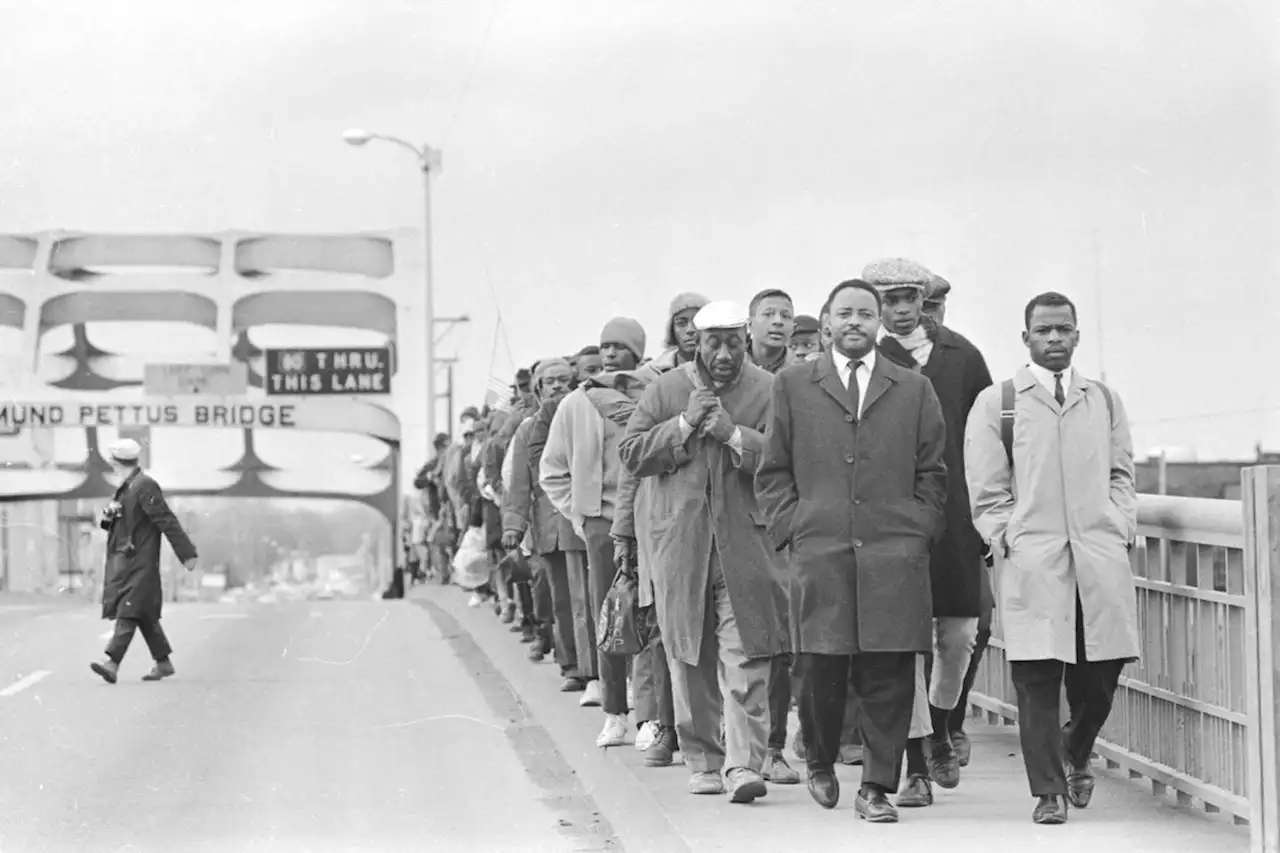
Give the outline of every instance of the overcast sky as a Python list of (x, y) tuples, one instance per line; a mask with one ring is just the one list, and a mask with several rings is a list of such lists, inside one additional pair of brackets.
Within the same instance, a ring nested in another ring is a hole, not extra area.
[[(1009, 375), (1025, 357), (1018, 338), (1024, 301), (1038, 291), (1057, 288), (1078, 299), (1084, 333), (1077, 366), (1096, 377), (1103, 351), (1107, 378), (1128, 404), (1139, 452), (1156, 445), (1197, 446), (1202, 456), (1249, 453), (1259, 439), (1280, 450), (1280, 400), (1269, 370), (1280, 300), (1269, 293), (1277, 283), (1277, 57), (1273, 11), (1265, 0), (1109, 2), (886, 2), (876, 3), (692, 2), (291, 0), (20, 3), (4, 0), (5, 50), (0, 53), (0, 233), (64, 229), (139, 231), (248, 229), (333, 232), (418, 225), (422, 198), (411, 157), (389, 146), (352, 149), (339, 139), (344, 127), (359, 126), (429, 142), (445, 150), (435, 197), (438, 311), (474, 317), (441, 350), (461, 357), (462, 403), (479, 402), (490, 364), (498, 308), (517, 364), (594, 343), (604, 320), (621, 313), (643, 321), (656, 355), (668, 298), (684, 289), (744, 301), (765, 285), (788, 289), (802, 311), (816, 314), (827, 289), (878, 256), (908, 254), (953, 281), (950, 323), (980, 345), (997, 377)], [(513, 368), (499, 343), (495, 371), (508, 378)]]

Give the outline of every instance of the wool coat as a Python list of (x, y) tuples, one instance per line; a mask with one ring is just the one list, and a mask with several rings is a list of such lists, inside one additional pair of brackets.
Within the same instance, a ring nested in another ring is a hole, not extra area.
[[(724, 568), (725, 584), (747, 658), (757, 659), (790, 652), (785, 586), (756, 503), (753, 480), (762, 444), (773, 378), (766, 372), (746, 362), (738, 378), (718, 389), (699, 363), (691, 363), (661, 375), (645, 391), (619, 445), (623, 466), (634, 476), (653, 480), (647, 530), (637, 524), (637, 533), (647, 540), (644, 553), (650, 554), (656, 613), (666, 648), (673, 658), (692, 666), (699, 662), (704, 623), (707, 618), (710, 562), (714, 547)], [(685, 440), (679, 422), (692, 393), (698, 386), (711, 389), (742, 435), (741, 455), (714, 438), (694, 432)]]
[(530, 451), (530, 442), (539, 418), (536, 413), (523, 421), (514, 434), (508, 456), (512, 463), (511, 486), (504, 492), (502, 507), (504, 531), (513, 531), (520, 534), (529, 533), (531, 547), (535, 554), (544, 555), (558, 551), (584, 551), (582, 540), (574, 533), (571, 523), (557, 511), (543, 491), (538, 481), (538, 459), (534, 459)]
[(108, 532), (107, 557), (103, 586), (102, 619), (126, 618), (152, 622), (159, 621), (162, 613), (163, 593), (160, 566), (161, 534), (168, 540), (180, 562), (184, 562), (197, 557), (196, 549), (165, 501), (161, 488), (154, 479), (136, 468), (118, 488), (114, 499), (121, 504), (122, 511), (112, 522), (100, 524)]
[(772, 405), (756, 482), (757, 495), (775, 548), (791, 547), (790, 615), (796, 652), (845, 656), (865, 652), (924, 652), (932, 649), (933, 615), (929, 569), (930, 543), (942, 529), (947, 477), (945, 458), (946, 428), (937, 397), (929, 380), (880, 356), (875, 360), (859, 419), (830, 352), (817, 359), (792, 365), (775, 376)]
[(1012, 472), (1001, 437), (1001, 389), (997, 384), (981, 393), (971, 412), (966, 435), (966, 466), (975, 524), (995, 552), (995, 596), (1008, 660), (1076, 660), (1076, 598), (1078, 592), (1084, 619), (1085, 652), (1089, 661), (1136, 660), (1139, 655), (1135, 588), (1128, 555), (1138, 527), (1132, 441), (1123, 403), (1113, 391), (1110, 410), (1103, 389), (1074, 370), (1062, 407), (1025, 367), (1015, 375)]
[[(931, 381), (941, 406), (947, 433), (945, 460), (949, 474), (944, 529), (931, 548), (930, 568), (934, 615), (940, 617), (979, 617), (985, 575), (983, 561), (984, 542), (973, 525), (968, 488), (964, 473), (964, 436), (968, 416), (979, 393), (993, 382), (981, 352), (963, 336), (944, 326), (938, 326), (929, 358), (919, 371)], [(889, 337), (879, 345), (879, 353), (910, 369), (917, 369), (914, 357)]]

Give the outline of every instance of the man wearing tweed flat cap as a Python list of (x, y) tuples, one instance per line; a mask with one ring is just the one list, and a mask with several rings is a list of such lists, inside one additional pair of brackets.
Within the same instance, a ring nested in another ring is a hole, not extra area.
[(982, 541), (973, 526), (966, 483), (963, 475), (965, 425), (975, 398), (992, 382), (982, 354), (967, 340), (945, 327), (922, 321), (924, 296), (936, 290), (938, 277), (915, 261), (898, 258), (875, 262), (864, 271), (880, 292), (884, 303), (877, 351), (889, 360), (929, 378), (942, 408), (946, 431), (945, 459), (948, 470), (945, 527), (931, 545), (929, 562), (933, 605), (934, 654), (922, 656), (917, 662), (916, 689), (906, 760), (907, 786), (897, 801), (900, 807), (927, 807), (933, 803), (932, 783), (950, 789), (959, 784), (961, 760), (951, 736), (951, 721), (961, 696), (977, 638), (985, 579)]

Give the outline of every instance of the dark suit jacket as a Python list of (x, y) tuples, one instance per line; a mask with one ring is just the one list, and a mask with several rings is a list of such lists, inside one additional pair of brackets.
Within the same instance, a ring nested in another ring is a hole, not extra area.
[(932, 648), (932, 606), (929, 571), (929, 543), (942, 530), (947, 477), (945, 460), (946, 431), (937, 397), (929, 380), (880, 356), (875, 362), (859, 422), (851, 410), (851, 402), (829, 352), (819, 359), (790, 366), (775, 376), (772, 405), (755, 488), (774, 546), (791, 545), (790, 615), (796, 652), (847, 655), (863, 651), (926, 651)]

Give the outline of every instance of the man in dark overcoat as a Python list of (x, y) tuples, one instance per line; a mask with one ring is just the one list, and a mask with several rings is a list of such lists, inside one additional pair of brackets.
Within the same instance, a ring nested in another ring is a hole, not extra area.
[(945, 788), (955, 788), (960, 778), (960, 761), (950, 735), (952, 713), (958, 704), (976, 641), (985, 581), (984, 542), (973, 526), (967, 485), (963, 476), (965, 425), (976, 398), (992, 381), (984, 358), (973, 344), (947, 327), (925, 319), (922, 308), (937, 277), (921, 265), (908, 259), (890, 258), (867, 265), (862, 277), (880, 289), (883, 311), (878, 353), (909, 370), (920, 372), (931, 381), (941, 405), (947, 433), (946, 462), (949, 473), (945, 528), (932, 547), (930, 564), (935, 638), (932, 655), (921, 661), (911, 733), (906, 755), (907, 787), (897, 801), (900, 807), (925, 807), (933, 804), (932, 781)]
[(768, 793), (762, 776), (769, 738), (768, 685), (772, 658), (791, 651), (785, 616), (784, 567), (776, 560), (756, 504), (754, 478), (770, 396), (771, 375), (746, 360), (748, 310), (733, 303), (713, 302), (702, 308), (692, 321), (700, 333), (697, 359), (662, 375), (646, 388), (618, 447), (624, 466), (634, 475), (653, 482), (648, 504), (649, 521), (642, 530), (648, 541), (656, 611), (670, 664), (678, 741), (691, 775), (688, 788), (692, 794), (721, 794), (727, 780), (732, 802), (747, 803)]
[(132, 439), (123, 439), (110, 447), (108, 453), (113, 468), (122, 479), (113, 499), (100, 513), (99, 524), (108, 534), (102, 617), (115, 620), (114, 632), (106, 648), (104, 661), (91, 664), (91, 669), (109, 683), (116, 684), (119, 666), (135, 633), (140, 631), (155, 662), (150, 672), (143, 676), (143, 681), (157, 681), (176, 674), (170, 658), (172, 649), (160, 624), (163, 596), (160, 563), (161, 533), (167, 538), (177, 557), (189, 572), (197, 566), (197, 552), (178, 520), (166, 504), (160, 485), (139, 467), (140, 446)]
[(874, 822), (897, 822), (898, 811), (886, 796), (897, 791), (914, 696), (916, 656), (932, 647), (932, 606), (929, 575), (929, 547), (942, 525), (946, 494), (945, 429), (941, 408), (929, 380), (876, 355), (881, 300), (876, 288), (856, 278), (838, 285), (830, 297), (832, 350), (817, 360), (794, 365), (776, 375), (764, 450), (757, 472), (756, 490), (774, 547), (791, 549), (790, 612), (802, 684), (800, 716), (807, 757), (809, 791), (821, 806), (834, 808), (840, 791), (834, 774), (848, 689), (857, 692), (864, 745), (864, 771), (855, 806), (858, 816)]

